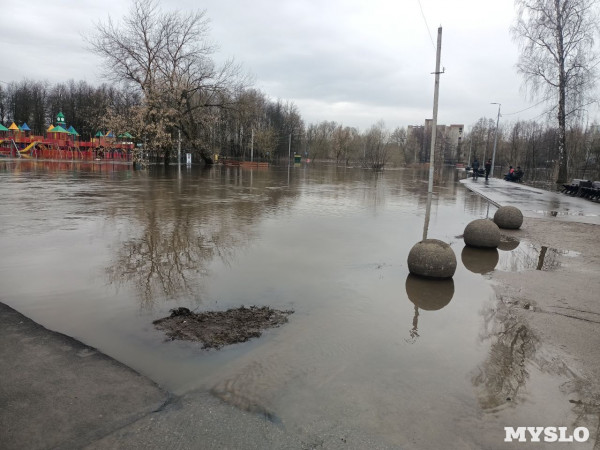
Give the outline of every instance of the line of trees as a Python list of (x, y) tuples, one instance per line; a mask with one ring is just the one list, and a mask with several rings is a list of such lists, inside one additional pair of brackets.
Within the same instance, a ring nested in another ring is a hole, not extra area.
[[(290, 151), (317, 160), (381, 169), (384, 165), (404, 166), (427, 161), (430, 142), (423, 127), (417, 128), (408, 136), (405, 128), (399, 127), (390, 132), (381, 121), (364, 131), (332, 121), (326, 121), (306, 126), (296, 105), (292, 102), (274, 101), (261, 91), (250, 88), (237, 90), (227, 101), (227, 107), (213, 108), (208, 125), (199, 134), (199, 147), (208, 154), (217, 154), (234, 158), (249, 158), (252, 149), (255, 159), (285, 159)], [(65, 114), (68, 124), (74, 126), (84, 139), (89, 139), (99, 130), (134, 131), (130, 129), (114, 130), (115, 117), (127, 117), (143, 103), (140, 95), (133, 90), (105, 84), (94, 86), (84, 81), (71, 81), (51, 85), (47, 82), (24, 80), (0, 86), (0, 121), (5, 124), (27, 122), (34, 134), (43, 134), (60, 110)], [(546, 123), (533, 121), (519, 121), (512, 123), (500, 122), (496, 159), (496, 164), (503, 167), (521, 165), (531, 179), (556, 176), (559, 151), (559, 129)], [(568, 162), (571, 177), (600, 179), (600, 125), (593, 123), (588, 125), (574, 124), (567, 129), (566, 138), (569, 149)], [(480, 118), (465, 134), (453, 162), (469, 163), (476, 157), (481, 161), (492, 156), (496, 124), (493, 118)], [(446, 152), (443, 136), (439, 136), (439, 148)], [(171, 139), (171, 149), (176, 148), (176, 134)], [(136, 134), (137, 141), (142, 142), (144, 135)], [(184, 137), (184, 148), (189, 149), (188, 142)]]
[[(510, 165), (519, 166), (527, 173), (527, 179), (534, 181), (548, 181), (557, 179), (560, 168), (559, 161), (561, 149), (559, 128), (531, 120), (500, 124), (498, 131), (498, 139), (496, 151), (496, 165), (505, 171)], [(565, 143), (569, 150), (567, 162), (569, 169), (568, 174), (571, 178), (600, 179), (600, 126), (596, 123), (589, 124), (573, 123), (565, 131)], [(471, 128), (462, 142), (462, 151), (465, 162), (470, 163), (477, 157), (480, 162), (492, 158), (496, 124), (494, 120), (489, 118), (481, 118)]]

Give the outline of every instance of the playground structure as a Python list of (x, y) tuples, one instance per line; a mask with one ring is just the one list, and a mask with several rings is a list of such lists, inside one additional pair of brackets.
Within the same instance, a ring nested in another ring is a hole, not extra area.
[(18, 127), (14, 122), (7, 128), (0, 123), (0, 157), (25, 158), (31, 158), (49, 160), (94, 160), (131, 161), (131, 154), (134, 147), (133, 136), (127, 133), (116, 136), (110, 131), (106, 133), (99, 131), (89, 140), (83, 140), (73, 127), (66, 128), (64, 115), (60, 111), (56, 117), (56, 125), (50, 125), (44, 135), (33, 135), (26, 122)]

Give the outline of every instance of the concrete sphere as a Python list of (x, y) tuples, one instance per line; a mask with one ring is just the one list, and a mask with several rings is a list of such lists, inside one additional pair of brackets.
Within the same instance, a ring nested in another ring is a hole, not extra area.
[(454, 275), (457, 265), (456, 257), (449, 244), (436, 239), (426, 239), (415, 244), (409, 253), (408, 258), (408, 267), (411, 274), (432, 278), (450, 278)]
[(405, 286), (408, 297), (412, 303), (422, 310), (433, 311), (441, 309), (447, 305), (453, 297), (455, 289), (453, 280), (451, 278), (443, 279), (429, 279), (409, 274), (406, 280)]
[(494, 216), (494, 221), (498, 227), (505, 229), (519, 229), (523, 222), (523, 215), (521, 211), (517, 208), (513, 206), (501, 206), (496, 212)]
[(489, 219), (478, 219), (469, 223), (465, 229), (463, 237), (465, 244), (472, 247), (489, 248), (497, 248), (500, 241), (500, 231), (497, 225)]
[(465, 246), (461, 254), (461, 259), (464, 266), (473, 273), (484, 274), (491, 272), (494, 270), (499, 261), (499, 253), (497, 249), (493, 248), (476, 248)]

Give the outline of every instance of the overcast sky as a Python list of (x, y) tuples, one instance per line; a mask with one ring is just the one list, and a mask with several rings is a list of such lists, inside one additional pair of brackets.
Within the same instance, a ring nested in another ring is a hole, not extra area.
[[(272, 98), (294, 101), (307, 124), (328, 120), (364, 130), (381, 119), (390, 130), (398, 126), (419, 125), (432, 116), (437, 28), (442, 25), (442, 62), (445, 72), (441, 77), (438, 124), (465, 124), (468, 130), (480, 117), (496, 118), (498, 107), (490, 102), (502, 103), (502, 121), (542, 119), (540, 107), (528, 108), (538, 102), (525, 97), (515, 67), (518, 57), (518, 46), (511, 40), (509, 29), (515, 17), (513, 1), (447, 0), (306, 0), (161, 0), (162, 8), (186, 10), (205, 9), (211, 21), (210, 39), (220, 46), (215, 58), (222, 60), (232, 57), (254, 77), (256, 86)], [(45, 0), (12, 1), (0, 0), (3, 21), (0, 30), (0, 46), (3, 50), (0, 78), (2, 82), (19, 81), (25, 78), (60, 82), (72, 79), (98, 84), (101, 61), (87, 50), (81, 35), (92, 33), (95, 22), (121, 18), (131, 6), (126, 0), (80, 0), (73, 2), (53, 2)], [(590, 121), (595, 118), (597, 111), (590, 111)]]

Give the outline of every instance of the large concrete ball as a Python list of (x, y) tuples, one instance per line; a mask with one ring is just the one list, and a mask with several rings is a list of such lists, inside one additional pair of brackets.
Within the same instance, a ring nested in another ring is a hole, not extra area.
[(476, 248), (465, 246), (461, 254), (461, 259), (464, 266), (473, 273), (484, 274), (492, 272), (495, 268), (499, 261), (499, 254), (497, 249), (493, 248)]
[(500, 231), (498, 226), (490, 220), (486, 219), (478, 219), (469, 223), (465, 229), (463, 237), (465, 244), (472, 247), (487, 248), (497, 248), (500, 241)]
[(454, 252), (448, 244), (436, 239), (426, 239), (415, 244), (410, 251), (408, 257), (408, 267), (411, 274), (432, 278), (449, 278), (454, 275), (457, 265), (457, 261)]
[(523, 222), (523, 215), (521, 211), (517, 208), (513, 206), (501, 206), (496, 212), (494, 216), (494, 221), (498, 227), (505, 229), (519, 229)]
[(405, 287), (409, 300), (419, 308), (428, 311), (433, 311), (441, 309), (449, 303), (453, 297), (454, 293), (454, 283), (452, 279), (429, 279), (409, 274), (406, 280)]

